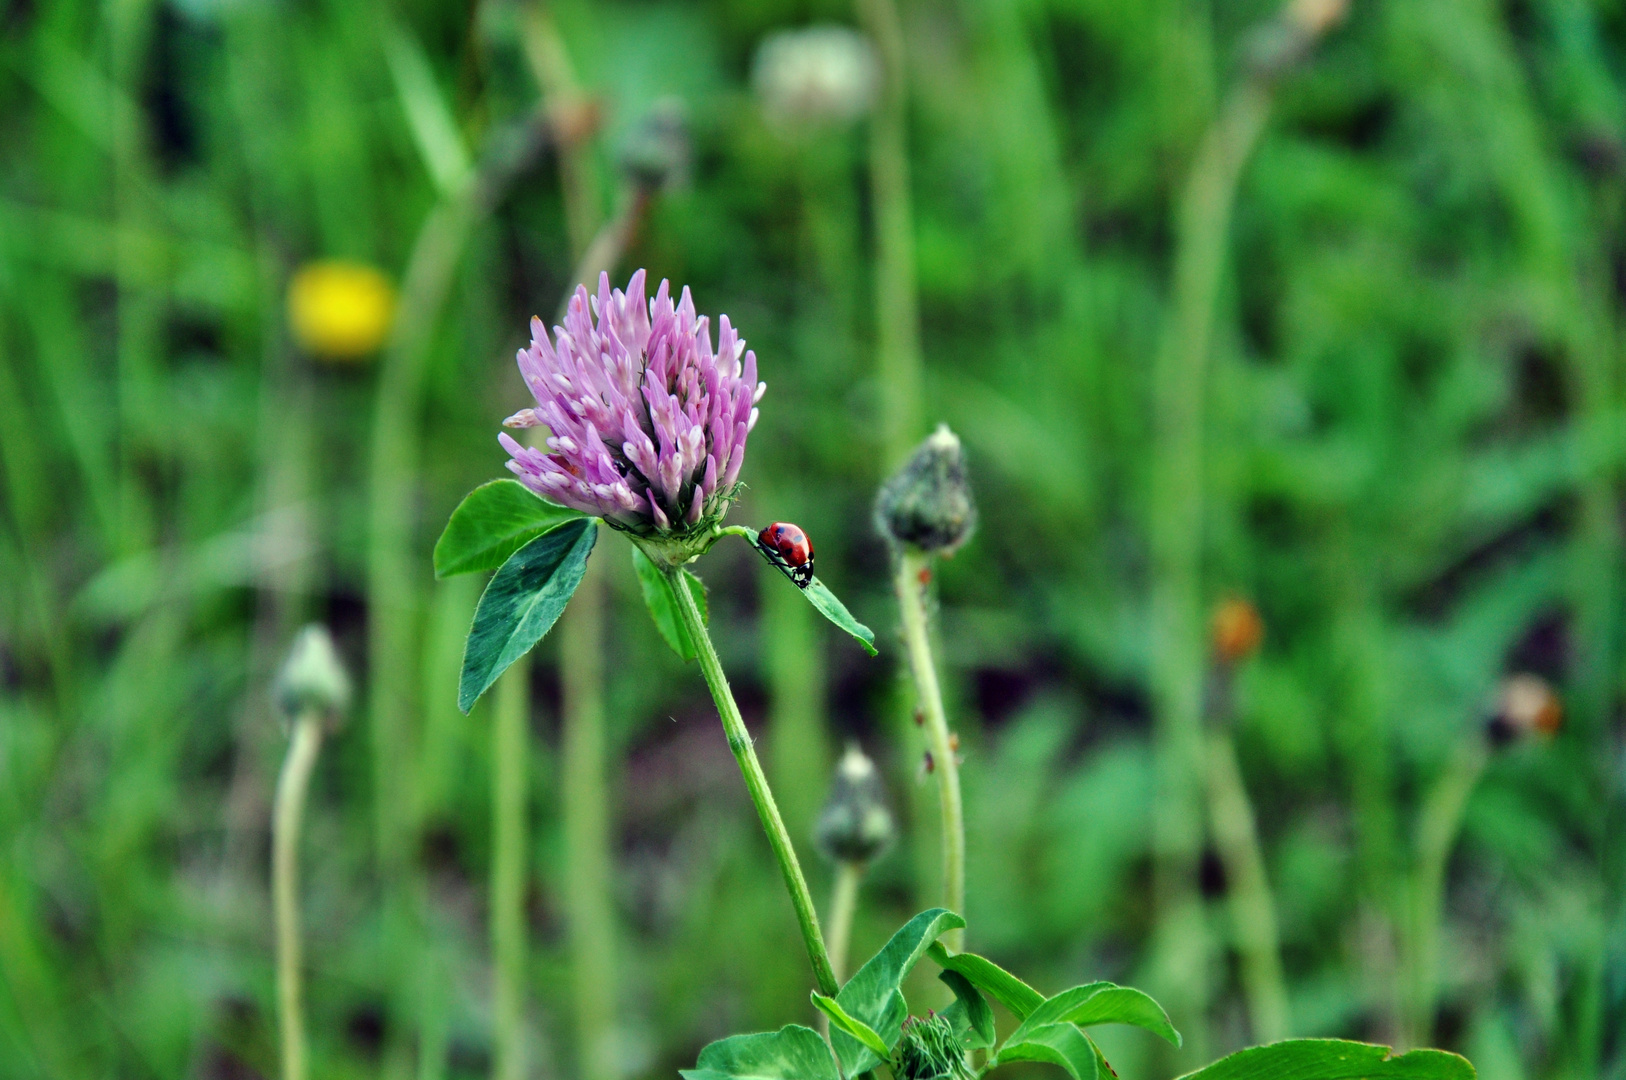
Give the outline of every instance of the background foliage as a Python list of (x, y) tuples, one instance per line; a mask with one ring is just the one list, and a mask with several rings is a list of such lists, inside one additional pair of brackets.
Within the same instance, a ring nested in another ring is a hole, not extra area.
[[(364, 708), (318, 767), (306, 849), (312, 1038), (321, 1075), (484, 1076), (488, 1065), (489, 717), (456, 712), (457, 661), (479, 582), (432, 580), (429, 550), (456, 499), (502, 470), (495, 423), (524, 402), (511, 358), (533, 313), (549, 318), (570, 280), (571, 246), (554, 152), (543, 144), (473, 219), (400, 412), (380, 363), (318, 364), (287, 337), (284, 296), (293, 269), (319, 256), (368, 261), (399, 280), (449, 167), (421, 118), (443, 97), (457, 138), (479, 151), (537, 108), (519, 6), (508, 2), (380, 5), (311, 0), (13, 0), (0, 11), (0, 1016), (0, 1076), (230, 1076), (275, 1074), (264, 816), (282, 742), (266, 689), (275, 661), (301, 620), (329, 621), (371, 698), (368, 509), (381, 475), (407, 484), (388, 623), (402, 657), (388, 688), (404, 741), (383, 772)], [(1395, 1038), (1398, 896), (1418, 801), (1508, 671), (1543, 673), (1561, 689), (1569, 721), (1557, 740), (1500, 755), (1472, 799), (1449, 877), (1438, 1043), (1470, 1055), (1485, 1077), (1626, 1077), (1626, 910), (1623, 906), (1618, 314), (1626, 275), (1626, 8), (1614, 0), (1361, 0), (1305, 68), (1289, 74), (1238, 191), (1207, 400), (1202, 603), (1241, 593), (1262, 608), (1268, 639), (1235, 685), (1237, 741), (1278, 901), (1295, 1034)], [(904, 5), (927, 412), (964, 436), (982, 508), (981, 534), (939, 573), (941, 634), (968, 789), (971, 943), (1046, 991), (1095, 978), (1135, 980), (1151, 930), (1151, 370), (1168, 312), (1176, 203), (1199, 141), (1270, 4), (1257, 0), (912, 0)], [(853, 951), (864, 957), (935, 894), (935, 846), (870, 499), (881, 477), (864, 124), (788, 133), (767, 124), (749, 90), (752, 50), (771, 29), (854, 17), (842, 3), (555, 3), (563, 43), (602, 112), (595, 199), (613, 207), (616, 157), (658, 98), (683, 99), (694, 146), (690, 184), (660, 195), (623, 265), (693, 286), (701, 311), (727, 312), (757, 351), (768, 387), (737, 521), (796, 520), (815, 538), (821, 574), (881, 636), (881, 659), (782, 603), (768, 569), (741, 547), (703, 562), (713, 628), (798, 838), (808, 836), (834, 748), (853, 736), (888, 768), (905, 841), (870, 877)], [(626, 1076), (669, 1076), (712, 1037), (811, 1019), (795, 928), (703, 689), (648, 625), (622, 538), (605, 536), (619, 1067)], [(533, 668), (530, 1026), (539, 1076), (574, 1075), (562, 950), (556, 641)], [(1217, 874), (1202, 877), (1213, 947), (1209, 1015), (1173, 1020), (1214, 1053), (1246, 1042)], [(1103, 1040), (1124, 1075), (1174, 1071), (1133, 1034)], [(369, 466), (380, 414), (401, 453), (395, 474)]]

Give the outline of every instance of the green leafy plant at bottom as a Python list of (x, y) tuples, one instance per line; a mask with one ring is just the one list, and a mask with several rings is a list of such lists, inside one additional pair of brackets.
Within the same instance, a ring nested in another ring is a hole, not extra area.
[[(705, 1046), (694, 1069), (680, 1071), (685, 1080), (836, 1080), (863, 1075), (885, 1063), (896, 1080), (969, 1080), (1008, 1063), (1040, 1061), (1059, 1066), (1075, 1080), (1115, 1080), (1117, 1075), (1084, 1029), (1105, 1023), (1137, 1026), (1179, 1047), (1182, 1039), (1162, 1008), (1145, 992), (1107, 982), (1088, 983), (1047, 997), (988, 959), (969, 953), (951, 954), (937, 940), (944, 932), (965, 926), (960, 916), (940, 908), (921, 913), (906, 923), (832, 998), (814, 992), (812, 1004), (830, 1020), (830, 1044), (809, 1028), (793, 1024), (772, 1032), (729, 1037)], [(1241, 1050), (1188, 1075), (1182, 1080), (1474, 1080), (1474, 1069), (1463, 1057), (1438, 1050), (1418, 1050), (1396, 1055), (1386, 1047), (1336, 1039), (1296, 1039)], [(953, 991), (956, 1001), (941, 1013), (911, 1018), (900, 986), (924, 955), (941, 967), (939, 978)], [(996, 1039), (990, 997), (1012, 1012), (1019, 1024), (1001, 1043)], [(971, 1068), (969, 1051), (985, 1051), (981, 1065)]]

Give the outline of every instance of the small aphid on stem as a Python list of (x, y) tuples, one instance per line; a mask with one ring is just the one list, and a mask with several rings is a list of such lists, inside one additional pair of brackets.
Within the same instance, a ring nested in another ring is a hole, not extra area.
[(926, 718), (923, 707), (917, 706), (914, 711), (913, 716), (914, 722), (916, 726), (924, 726)]
[(935, 763), (934, 758), (930, 750), (926, 750), (923, 755), (923, 769), (925, 774), (932, 774), (935, 770)]
[(949, 732), (949, 745), (951, 750), (958, 752), (960, 745), (960, 740), (957, 732)]
[(929, 585), (932, 578), (932, 572), (930, 567), (922, 567), (917, 576), (919, 582), (922, 587)]

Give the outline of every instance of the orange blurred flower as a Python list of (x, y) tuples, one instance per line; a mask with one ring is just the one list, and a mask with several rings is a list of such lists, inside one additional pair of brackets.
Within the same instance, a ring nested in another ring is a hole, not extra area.
[(1264, 635), (1264, 625), (1258, 610), (1246, 600), (1234, 597), (1223, 601), (1214, 612), (1211, 625), (1211, 640), (1213, 652), (1221, 663), (1233, 665), (1248, 657), (1260, 646)]

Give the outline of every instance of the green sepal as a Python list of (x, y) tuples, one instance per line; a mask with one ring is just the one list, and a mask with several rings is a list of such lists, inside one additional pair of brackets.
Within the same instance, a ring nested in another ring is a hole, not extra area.
[[(895, 933), (889, 940), (842, 988), (835, 999), (848, 1015), (867, 1024), (889, 1048), (896, 1045), (907, 1013), (907, 1006), (900, 985), (930, 945), (944, 932), (966, 926), (962, 917), (941, 908), (934, 908), (917, 915)], [(855, 1076), (873, 1068), (885, 1060), (862, 1042), (840, 1031), (832, 1031), (832, 1043), (848, 1076)]]
[(700, 1053), (696, 1068), (679, 1071), (684, 1080), (841, 1080), (841, 1075), (829, 1048), (821, 1037), (810, 1028), (792, 1024), (773, 1032), (733, 1036), (708, 1044)]
[(810, 997), (814, 1006), (828, 1017), (834, 1030), (843, 1031), (865, 1045), (883, 1060), (889, 1057), (891, 1050), (881, 1039), (877, 1033), (866, 1024), (848, 1015), (834, 999), (812, 990)]
[(459, 574), (498, 569), (515, 552), (543, 533), (585, 515), (546, 501), (514, 479), (499, 479), (480, 486), (468, 494), (453, 512), (434, 549), (433, 564), (436, 578), (441, 579)]
[(1011, 1042), (1021, 1041), (1031, 1030), (1054, 1023), (1066, 1022), (1081, 1027), (1112, 1023), (1137, 1026), (1158, 1035), (1178, 1048), (1183, 1040), (1159, 1004), (1147, 994), (1134, 988), (1118, 986), (1109, 982), (1097, 982), (1072, 988), (1047, 999), (1030, 1014), (1010, 1037)]
[(1040, 1061), (1057, 1065), (1064, 1069), (1076, 1080), (1114, 1080), (1114, 1074), (1093, 1042), (1076, 1027), (1069, 1023), (1053, 1023), (1029, 1030), (1019, 1043), (1013, 1035), (990, 1063), (990, 1068), (1016, 1061)]
[(598, 537), (597, 520), (580, 517), (541, 534), (514, 553), (496, 572), (480, 599), (466, 644), (457, 704), (466, 715), (476, 701), (514, 661), (524, 655), (551, 629), (583, 578), (587, 559)]
[(999, 1002), (1022, 1022), (1046, 1001), (1041, 994), (1023, 981), (985, 958), (971, 953), (949, 954), (946, 948), (935, 942), (928, 948), (928, 954), (941, 968), (957, 972)]
[[(631, 549), (634, 568), (645, 604), (660, 635), (679, 657), (685, 661), (694, 660), (698, 652), (677, 609), (676, 601), (667, 578), (643, 552), (634, 544)], [(706, 587), (699, 578), (685, 568), (681, 572), (704, 624), (709, 623)]]
[(1475, 1069), (1464, 1057), (1444, 1051), (1423, 1048), (1396, 1055), (1389, 1047), (1337, 1039), (1295, 1039), (1244, 1049), (1184, 1076), (1180, 1080), (1475, 1080)]
[(939, 972), (938, 978), (953, 990), (956, 1001), (941, 1012), (941, 1016), (950, 1021), (962, 1043), (968, 1049), (990, 1048), (996, 1039), (993, 1013), (986, 1000), (966, 977), (955, 971), (945, 969)]

